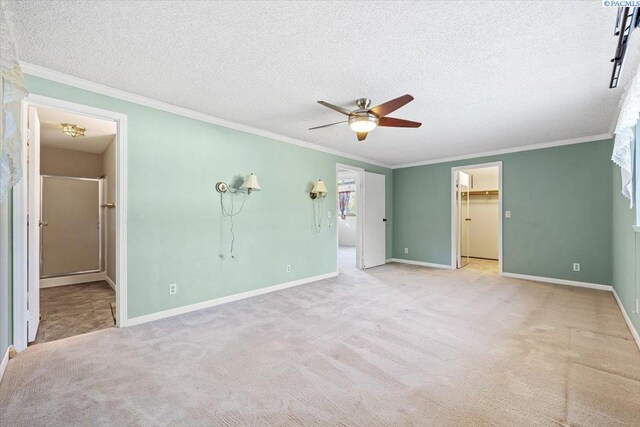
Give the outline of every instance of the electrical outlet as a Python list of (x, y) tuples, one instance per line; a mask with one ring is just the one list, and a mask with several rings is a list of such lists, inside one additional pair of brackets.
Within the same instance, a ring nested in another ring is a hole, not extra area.
[(573, 271), (580, 271), (580, 264), (578, 263), (573, 263)]
[(408, 248), (404, 248), (404, 253), (406, 254), (410, 253), (409, 252)]
[(511, 218), (511, 211), (507, 210), (506, 212), (505, 210), (505, 218)]
[(169, 287), (169, 294), (172, 295), (176, 294), (177, 292), (177, 284), (170, 284)]
[(291, 265), (286, 265), (286, 272), (289, 273), (292, 271)]

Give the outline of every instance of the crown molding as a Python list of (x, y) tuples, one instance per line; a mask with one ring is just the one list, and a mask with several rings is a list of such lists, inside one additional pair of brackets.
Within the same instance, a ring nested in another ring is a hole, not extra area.
[(534, 150), (595, 141), (612, 138), (616, 120), (610, 133), (575, 138), (483, 152), (476, 152), (463, 155), (401, 164), (391, 164), (370, 159), (275, 133), (261, 129), (227, 120), (139, 95), (90, 81), (30, 63), (19, 61), (21, 67), (24, 73), (63, 84), (125, 101), (208, 123), (268, 138), (313, 150), (379, 166), (392, 169), (397, 169), (441, 163)]
[(397, 169), (435, 164), (463, 160), (474, 159), (482, 157), (493, 156), (540, 149), (598, 141), (613, 138), (612, 134), (608, 133), (555, 141), (503, 149), (481, 152), (472, 153), (464, 155), (438, 159), (394, 165), (391, 169)]
[(25, 62), (19, 61), (23, 73), (114, 98), (197, 120), (208, 123), (248, 133), (295, 145), (309, 149), (387, 168), (393, 168), (390, 164), (358, 156), (305, 141), (281, 135), (258, 128), (234, 122), (146, 97), (73, 76), (41, 66)]

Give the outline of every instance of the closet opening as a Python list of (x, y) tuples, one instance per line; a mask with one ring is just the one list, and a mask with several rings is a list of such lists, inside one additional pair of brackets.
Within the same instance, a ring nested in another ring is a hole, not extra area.
[(451, 266), (455, 269), (465, 268), (502, 275), (502, 162), (472, 165), (452, 168), (452, 257)]

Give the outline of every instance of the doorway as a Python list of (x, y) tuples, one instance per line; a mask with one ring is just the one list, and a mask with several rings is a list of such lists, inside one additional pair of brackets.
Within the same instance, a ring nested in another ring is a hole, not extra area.
[(362, 268), (361, 257), (362, 245), (362, 207), (360, 201), (361, 195), (363, 170), (345, 165), (337, 165), (336, 171), (337, 193), (336, 209), (338, 250), (337, 254), (338, 264), (338, 270), (342, 273)]
[(337, 245), (337, 269), (339, 273), (355, 269), (364, 269), (384, 265), (386, 261), (386, 179), (385, 175), (364, 171), (364, 169), (342, 164), (336, 164), (336, 195), (337, 223), (336, 231)]
[(491, 163), (458, 167), (452, 168), (452, 268), (456, 269), (465, 268), (502, 275), (502, 162)]
[(126, 220), (122, 216), (126, 201), (123, 190), (126, 178), (123, 163), (127, 116), (31, 94), (23, 104), (23, 133), (25, 140), (23, 157), (24, 179), (14, 192), (14, 284), (14, 340), (18, 351), (32, 345), (116, 326), (122, 326), (126, 317), (126, 263), (124, 256)]

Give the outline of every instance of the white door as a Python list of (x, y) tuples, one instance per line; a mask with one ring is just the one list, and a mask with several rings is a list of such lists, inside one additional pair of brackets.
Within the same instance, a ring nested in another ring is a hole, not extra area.
[(470, 221), (469, 200), (470, 182), (469, 175), (462, 171), (458, 171), (456, 178), (456, 210), (457, 232), (457, 269), (466, 266), (469, 262), (469, 226), (468, 221)]
[(364, 172), (363, 204), (364, 208), (363, 231), (363, 268), (367, 268), (385, 264), (386, 258), (386, 214), (385, 179), (384, 175), (367, 172)]
[(40, 255), (40, 229), (41, 225), (40, 210), (40, 123), (35, 107), (29, 107), (28, 114), (28, 173), (27, 177), (28, 193), (28, 270), (27, 274), (28, 308), (27, 324), (28, 342), (35, 341), (40, 318), (39, 303)]

